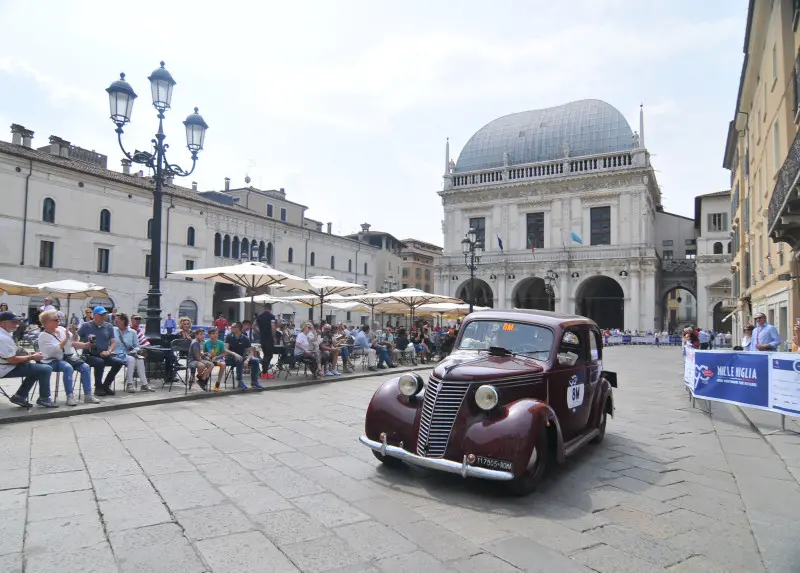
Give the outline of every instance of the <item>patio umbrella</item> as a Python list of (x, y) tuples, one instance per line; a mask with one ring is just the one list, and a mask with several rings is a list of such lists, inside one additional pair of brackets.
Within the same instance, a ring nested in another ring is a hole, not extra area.
[(40, 291), (38, 287), (33, 285), (29, 285), (8, 280), (0, 279), (0, 294), (5, 294), (14, 296), (19, 295), (25, 295), (38, 294)]
[[(459, 318), (469, 314), (469, 304), (465, 303), (428, 303), (417, 308), (417, 312), (431, 312), (439, 315), (440, 319), (440, 327), (442, 320), (446, 315), (448, 319), (455, 318)], [(486, 310), (491, 307), (482, 307), (474, 306), (472, 311)]]
[(110, 296), (105, 287), (91, 283), (70, 279), (67, 279), (35, 285), (43, 296), (58, 297), (66, 296), (68, 304), (67, 308), (66, 318), (69, 322), (71, 299), (82, 300), (98, 297), (106, 298)]
[(330, 299), (337, 295), (364, 291), (366, 289), (362, 285), (340, 280), (330, 276), (313, 276), (307, 279), (301, 279), (304, 284), (300, 285), (293, 284), (279, 285), (275, 285), (279, 288), (283, 288), (290, 291), (299, 292), (314, 296), (319, 300), (320, 312), (320, 320), (324, 315), (324, 306), (326, 299)]
[(448, 296), (432, 293), (428, 293), (420, 289), (408, 288), (383, 294), (382, 297), (386, 300), (394, 301), (407, 308), (411, 316), (411, 324), (414, 325), (414, 310), (426, 304), (437, 303), (455, 303), (462, 304), (463, 300)]
[(391, 301), (387, 301), (384, 297), (383, 293), (364, 293), (366, 294), (350, 295), (352, 296), (341, 297), (340, 302), (357, 302), (370, 309), (371, 313), (371, 320), (370, 327), (374, 322), (374, 316), (377, 308), (379, 312), (383, 307), (389, 307), (392, 305)]
[(267, 264), (255, 261), (248, 261), (228, 266), (178, 271), (172, 271), (171, 274), (194, 278), (199, 278), (222, 283), (230, 284), (244, 288), (250, 299), (252, 313), (254, 310), (254, 301), (256, 290), (260, 288), (284, 285), (293, 287), (304, 285), (304, 279), (276, 269)]

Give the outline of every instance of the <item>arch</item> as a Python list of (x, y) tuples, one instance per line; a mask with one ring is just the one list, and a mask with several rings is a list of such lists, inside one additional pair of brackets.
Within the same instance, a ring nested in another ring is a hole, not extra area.
[(315, 252), (311, 252), (309, 258), (309, 265), (313, 267), (314, 265), (315, 267)]
[(194, 227), (190, 226), (189, 226), (187, 230), (187, 246), (195, 246), (195, 231)]
[(266, 247), (266, 263), (272, 265), (273, 263), (273, 243), (269, 242)]
[(148, 300), (149, 299), (145, 298), (139, 301), (137, 307), (137, 313), (140, 314), (146, 314), (148, 306)]
[(215, 233), (214, 240), (214, 256), (220, 257), (222, 254), (222, 239), (220, 233)]
[(198, 321), (198, 307), (194, 300), (186, 299), (180, 303), (178, 311), (178, 316), (181, 317), (185, 316), (191, 319), (193, 325), (196, 325)]
[(152, 237), (153, 219), (151, 218), (152, 219), (148, 219), (147, 224), (146, 235), (147, 239), (151, 239)]
[(349, 259), (348, 262), (348, 272), (351, 273), (352, 271), (352, 259)]
[(728, 254), (732, 254), (732, 241), (728, 241), (727, 246), (727, 252)]
[(330, 268), (331, 270), (335, 270), (335, 257), (332, 255), (330, 258)]
[(723, 246), (722, 242), (718, 242), (720, 241), (714, 243), (713, 248), (713, 254), (723, 254)]
[(250, 246), (249, 242), (247, 238), (242, 238), (240, 243), (241, 257), (250, 259)]
[(512, 303), (515, 308), (524, 309), (554, 310), (555, 300), (555, 293), (550, 286), (549, 293), (545, 280), (540, 277), (528, 277), (518, 283), (514, 289), (512, 296)]
[(100, 226), (99, 230), (103, 232), (111, 232), (111, 212), (107, 209), (102, 209), (100, 213)]
[[(493, 291), (487, 282), (478, 278), (474, 278), (474, 290), (475, 296), (473, 302), (473, 306), (493, 307), (494, 301)], [(455, 291), (459, 294), (455, 295), (469, 304), (470, 298), (470, 280), (467, 280)]]
[(48, 223), (55, 223), (55, 219), (56, 205), (54, 199), (48, 197), (44, 199), (42, 213), (42, 221)]
[(722, 301), (716, 303), (713, 307), (711, 315), (712, 315), (712, 330), (717, 333), (722, 332), (731, 331), (730, 326), (726, 327), (724, 320), (730, 312), (730, 309), (723, 308)]
[(231, 240), (230, 236), (226, 234), (223, 239), (222, 248), (222, 257), (230, 257), (231, 253)]
[(111, 312), (115, 306), (113, 299), (105, 297), (96, 297), (89, 300), (88, 304), (86, 304), (87, 307), (91, 307), (100, 306), (104, 307), (108, 312)]
[(576, 313), (594, 320), (601, 329), (624, 329), (624, 306), (625, 298), (623, 289), (619, 282), (612, 278), (602, 275), (596, 275), (585, 280), (577, 287), (575, 300), (576, 304)]
[(240, 258), (240, 241), (238, 236), (234, 236), (232, 241), (231, 250), (231, 257), (236, 259)]
[(265, 260), (264, 259), (266, 255), (266, 245), (264, 241), (260, 241), (259, 244), (258, 251), (258, 255), (259, 261)]
[(662, 313), (662, 329), (666, 329), (669, 332), (675, 332), (689, 325), (696, 326), (698, 317), (697, 312), (697, 299), (695, 294), (689, 287), (678, 285), (667, 289), (662, 295), (661, 303)]
[(293, 248), (289, 247), (288, 252), (287, 258), (289, 263), (293, 263)]

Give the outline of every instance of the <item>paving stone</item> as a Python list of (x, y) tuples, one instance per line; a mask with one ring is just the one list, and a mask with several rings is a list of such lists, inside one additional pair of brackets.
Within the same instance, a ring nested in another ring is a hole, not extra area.
[(210, 565), (212, 570), (222, 572), (251, 573), (261, 573), (268, 569), (272, 573), (291, 573), (299, 571), (261, 532), (252, 531), (244, 533), (239, 533), (198, 542), (197, 546), (206, 563)]
[(29, 470), (27, 466), (25, 468), (0, 471), (0, 491), (4, 490), (20, 488), (27, 488), (29, 483)]
[(229, 503), (215, 506), (193, 509), (176, 512), (175, 516), (177, 520), (184, 529), (188, 538), (195, 540), (200, 540), (253, 530), (256, 526), (238, 509)]
[(235, 486), (243, 487), (256, 481), (256, 479), (253, 474), (233, 461), (229, 460), (224, 463), (214, 463), (197, 466), (197, 471), (203, 475), (210, 483), (220, 486), (237, 485)]
[(195, 472), (196, 468), (186, 459), (178, 455), (171, 457), (143, 458), (138, 460), (144, 472), (149, 476), (172, 474), (184, 472)]
[(280, 465), (273, 456), (263, 451), (255, 450), (256, 451), (241, 452), (230, 454), (230, 458), (237, 462), (246, 469), (251, 470), (258, 470), (266, 468), (271, 468)]
[(135, 497), (144, 496), (150, 494), (155, 494), (155, 490), (149, 480), (142, 474), (132, 474), (93, 480), (96, 498), (99, 500), (106, 500)]
[(105, 541), (89, 547), (70, 547), (55, 551), (39, 552), (25, 555), (26, 562), (25, 573), (63, 573), (67, 572), (96, 573), (109, 573), (119, 571), (118, 567), (108, 543)]
[(253, 520), (257, 522), (260, 529), (275, 543), (281, 546), (322, 537), (331, 534), (330, 530), (326, 528), (320, 523), (303, 512), (295, 509), (250, 516)]
[(668, 573), (746, 573), (745, 569), (736, 568), (732, 568), (714, 561), (703, 555), (694, 555), (688, 559), (667, 569)]
[(260, 483), (249, 484), (233, 485), (220, 488), (220, 491), (248, 515), (254, 515), (283, 510), (291, 509), (292, 505), (283, 497), (275, 491)]
[(415, 551), (410, 553), (405, 553), (381, 559), (376, 563), (380, 570), (386, 573), (407, 573), (413, 571), (432, 573), (442, 573), (453, 570), (432, 556), (422, 551)]
[(0, 515), (3, 511), (15, 509), (25, 509), (27, 501), (27, 497), (28, 493), (26, 489), (10, 489), (0, 491)]
[(519, 569), (489, 553), (482, 553), (460, 560), (451, 563), (452, 570), (462, 573), (517, 573)]
[(374, 521), (365, 521), (340, 527), (335, 529), (336, 534), (343, 538), (366, 560), (378, 559), (413, 551), (417, 548), (402, 536), (385, 525)]
[(322, 465), (322, 462), (317, 459), (299, 451), (276, 453), (274, 456), (279, 462), (291, 468), (298, 470)]
[(301, 571), (309, 573), (319, 573), (364, 562), (363, 558), (356, 553), (346, 541), (336, 536), (327, 536), (320, 538), (281, 546), (281, 549)]
[(661, 539), (651, 538), (642, 532), (621, 525), (611, 524), (592, 531), (592, 536), (610, 546), (620, 549), (626, 553), (662, 567), (667, 567), (683, 561), (692, 555), (692, 551), (682, 547), (674, 547)]
[(517, 536), (498, 541), (486, 546), (486, 550), (508, 563), (525, 571), (535, 573), (551, 573), (557, 571), (561, 573), (592, 573), (590, 569), (572, 560), (559, 552), (544, 546), (526, 537)]
[(702, 497), (693, 495), (686, 495), (668, 502), (669, 504), (702, 514), (714, 519), (721, 520), (734, 525), (747, 525), (747, 518), (746, 513), (734, 507), (722, 505)]
[(69, 456), (52, 456), (41, 458), (31, 460), (31, 475), (35, 476), (45, 474), (85, 470), (84, 461), (78, 456), (73, 455)]
[(84, 470), (79, 471), (50, 474), (36, 475), (31, 477), (30, 488), (30, 495), (35, 496), (90, 489), (91, 485), (89, 479), (89, 474)]
[(289, 499), (303, 496), (307, 496), (325, 492), (325, 488), (312, 480), (302, 475), (306, 473), (309, 469), (302, 470), (302, 474), (285, 466), (277, 465), (279, 466), (259, 469), (253, 472), (257, 477), (269, 487)]
[(295, 498), (292, 502), (298, 507), (327, 527), (336, 527), (360, 521), (368, 520), (369, 516), (350, 505), (346, 502), (332, 494), (328, 493)]
[(26, 520), (26, 512), (24, 507), (3, 511), (0, 520), (0, 555), (4, 555), (21, 552), (23, 549), (23, 543)]
[(587, 571), (593, 570), (602, 573), (650, 573), (663, 572), (664, 568), (626, 553), (616, 548), (606, 545), (600, 545), (577, 552), (570, 557), (588, 567)]
[(472, 555), (480, 552), (480, 548), (474, 544), (435, 523), (428, 521), (420, 521), (414, 523), (397, 525), (393, 528), (421, 549), (429, 553), (441, 561), (445, 561), (462, 558), (466, 555)]
[(631, 530), (636, 531), (655, 539), (665, 540), (672, 536), (685, 531), (686, 526), (676, 526), (672, 520), (664, 519), (664, 515), (657, 516), (632, 509), (626, 506), (619, 506), (602, 511), (602, 515), (607, 518), (611, 525), (621, 525)]
[(90, 475), (93, 480), (124, 476), (129, 475), (142, 474), (142, 471), (135, 459), (130, 458), (112, 459), (86, 459), (86, 466)]
[(54, 494), (50, 495), (31, 497), (28, 503), (28, 521), (38, 521), (87, 514), (96, 514), (97, 506), (93, 493), (89, 490), (80, 491)]
[(539, 544), (565, 554), (598, 544), (599, 540), (592, 533), (594, 529), (586, 533), (581, 533), (574, 531), (563, 525), (551, 520), (528, 517), (514, 517), (516, 518), (498, 519), (490, 522), (490, 526), (504, 533), (503, 537), (521, 536), (536, 540)]
[(223, 495), (209, 484), (207, 480), (195, 472), (156, 475), (150, 476), (160, 495), (173, 511), (195, 507), (206, 507), (220, 504), (224, 499)]
[(367, 499), (354, 502), (354, 506), (384, 524), (393, 525), (420, 521), (423, 517), (403, 504), (391, 498), (382, 496)]
[(343, 474), (353, 479), (359, 480), (374, 477), (376, 470), (375, 465), (369, 464), (361, 461), (351, 456), (343, 455), (345, 456), (337, 456), (323, 459), (325, 464), (339, 471)]
[(619, 474), (641, 480), (654, 485), (669, 485), (674, 483), (678, 483), (684, 480), (680, 471), (674, 471), (660, 472), (638, 467), (628, 469), (619, 471)]
[(656, 486), (628, 476), (624, 476), (610, 481), (609, 480), (608, 485), (633, 493), (642, 495), (660, 501), (668, 501), (680, 497), (684, 494), (673, 489), (670, 489), (673, 484), (666, 486)]
[(0, 555), (0, 571), (7, 573), (23, 573), (23, 553), (11, 553), (13, 554)]
[(134, 496), (108, 500), (98, 502), (106, 527), (110, 531), (120, 531), (171, 522), (172, 518), (160, 498), (155, 494), (146, 494), (144, 495)]
[(85, 514), (72, 517), (66, 517), (43, 521), (31, 522), (27, 525), (25, 540), (25, 551), (26, 555), (77, 548), (89, 547), (104, 543), (107, 538), (98, 514)]
[(158, 573), (162, 572), (201, 573), (207, 570), (177, 524), (170, 523), (111, 533), (110, 540), (121, 572), (138, 572)]
[(717, 532), (695, 529), (670, 538), (670, 544), (676, 547), (682, 547), (697, 555), (704, 555), (717, 562), (729, 566), (741, 568), (751, 573), (757, 573), (765, 571), (762, 560), (754, 539), (749, 532), (739, 535), (729, 532), (725, 535), (721, 535)]

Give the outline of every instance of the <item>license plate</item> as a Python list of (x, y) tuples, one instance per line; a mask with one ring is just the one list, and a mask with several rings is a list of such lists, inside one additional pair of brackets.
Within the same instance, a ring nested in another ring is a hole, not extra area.
[(512, 463), (508, 461), (495, 459), (482, 456), (476, 456), (476, 465), (484, 468), (503, 471), (512, 471)]

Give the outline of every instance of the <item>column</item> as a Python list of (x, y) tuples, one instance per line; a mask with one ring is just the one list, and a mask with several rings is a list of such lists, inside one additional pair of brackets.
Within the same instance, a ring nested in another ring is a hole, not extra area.
[(654, 270), (648, 269), (643, 272), (642, 279), (644, 282), (644, 289), (645, 295), (644, 297), (645, 305), (641, 312), (642, 320), (642, 327), (646, 329), (661, 327), (655, 323), (657, 305), (660, 305), (660, 301), (656, 297), (656, 276)]
[(497, 279), (495, 288), (498, 290), (495, 294), (498, 302), (496, 308), (510, 308), (506, 299), (506, 276), (503, 274), (499, 274)]
[(629, 275), (630, 299), (629, 308), (626, 308), (625, 317), (626, 328), (632, 329), (641, 329), (640, 318), (641, 314), (639, 293), (640, 284), (639, 279), (639, 270), (635, 271), (631, 270)]
[(570, 308), (569, 276), (566, 269), (561, 272), (559, 279), (559, 294), (560, 300), (559, 311), (566, 314), (572, 314), (575, 310)]

